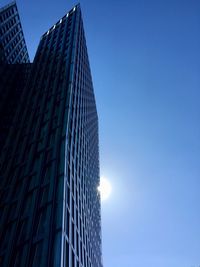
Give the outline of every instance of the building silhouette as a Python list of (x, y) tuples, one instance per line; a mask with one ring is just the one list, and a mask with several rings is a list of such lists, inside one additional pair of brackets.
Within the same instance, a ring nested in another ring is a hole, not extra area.
[[(0, 118), (0, 123), (7, 123), (7, 130), (0, 128), (1, 133), (0, 179), (0, 266), (55, 267), (102, 267), (101, 239), (100, 198), (97, 188), (99, 183), (98, 119), (86, 44), (80, 6), (78, 4), (49, 29), (42, 37), (33, 63), (28, 63), (28, 57), (19, 57), (19, 50), (13, 58), (9, 53), (5, 53), (7, 46), (1, 41), (1, 51), (2, 59), (0, 69), (4, 78), (0, 78), (0, 93), (4, 94), (5, 89), (9, 91), (9, 95), (0, 102), (0, 110), (3, 114)], [(15, 9), (16, 4), (14, 3), (1, 10), (0, 18), (5, 9), (8, 22), (13, 14), (10, 10)], [(6, 103), (12, 103), (6, 109)], [(10, 75), (14, 76), (8, 83)], [(17, 40), (16, 45), (22, 41)], [(15, 78), (21, 76), (20, 80)]]

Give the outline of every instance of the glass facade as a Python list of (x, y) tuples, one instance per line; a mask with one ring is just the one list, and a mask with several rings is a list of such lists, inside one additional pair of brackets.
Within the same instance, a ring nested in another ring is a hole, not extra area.
[[(0, 161), (0, 263), (1, 267), (16, 266), (37, 267), (41, 266), (56, 267), (102, 267), (101, 239), (100, 196), (97, 190), (99, 180), (98, 118), (83, 26), (80, 6), (78, 4), (46, 32), (41, 38), (35, 58), (32, 64), (20, 64), (20, 69), (24, 65), (24, 82), (20, 94), (20, 100), (12, 115), (12, 126), (4, 139)], [(14, 83), (15, 91), (18, 86)]]
[(24, 37), (20, 20), (16, 3), (15, 1), (2, 8), (0, 8), (0, 63), (5, 62), (10, 64), (21, 63), (29, 63), (29, 58), (27, 49)]

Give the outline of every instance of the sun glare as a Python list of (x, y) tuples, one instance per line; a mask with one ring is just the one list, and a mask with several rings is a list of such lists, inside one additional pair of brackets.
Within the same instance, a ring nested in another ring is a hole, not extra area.
[(110, 182), (105, 177), (101, 177), (100, 180), (100, 184), (98, 188), (98, 190), (100, 193), (101, 197), (101, 201), (103, 201), (109, 198), (110, 194), (111, 194), (112, 188)]

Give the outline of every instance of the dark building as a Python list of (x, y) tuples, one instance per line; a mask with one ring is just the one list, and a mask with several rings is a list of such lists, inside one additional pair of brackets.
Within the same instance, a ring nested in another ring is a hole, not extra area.
[(0, 9), (0, 154), (4, 143), (9, 131), (13, 126), (13, 119), (17, 108), (19, 103), (19, 100), (24, 89), (31, 66), (29, 62), (29, 58), (21, 25), (20, 21), (17, 7), (16, 2), (13, 2)]
[(13, 122), (15, 114), (20, 102), (21, 94), (23, 93), (31, 68), (30, 62), (25, 64), (0, 64), (0, 155), (5, 142), (11, 128), (15, 127), (14, 126)]
[(102, 267), (101, 240), (100, 197), (97, 189), (99, 182), (98, 120), (84, 31), (80, 7), (78, 4), (46, 32), (42, 37), (33, 64), (25, 64), (24, 71), (24, 83), (20, 86), (20, 96), (13, 115), (12, 124), (5, 139), (0, 160), (0, 266), (5, 267), (12, 266), (43, 267)]
[(29, 62), (29, 58), (26, 45), (25, 42), (21, 24), (17, 8), (16, 2), (15, 1), (0, 9), (0, 62), (5, 62), (14, 64), (15, 63), (27, 63)]

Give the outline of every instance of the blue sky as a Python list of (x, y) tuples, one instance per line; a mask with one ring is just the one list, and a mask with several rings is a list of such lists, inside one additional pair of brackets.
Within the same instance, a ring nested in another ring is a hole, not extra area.
[[(198, 267), (200, 263), (200, 132), (200, 18), (200, 2), (196, 0), (100, 0), (81, 0), (85, 29), (99, 116), (100, 130), (100, 156), (101, 174), (109, 179), (113, 186), (111, 198), (102, 204), (102, 226), (104, 267)], [(41, 35), (72, 7), (78, 2), (59, 0), (17, 0), (29, 53), (32, 59), (34, 55)], [(9, 1), (1, 0), (2, 5)]]

